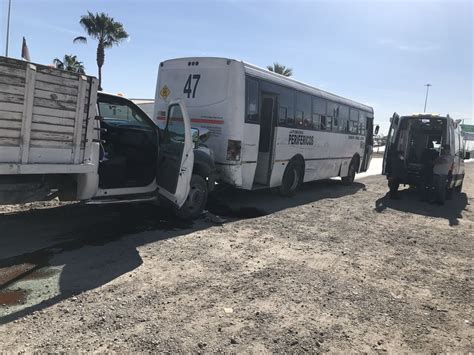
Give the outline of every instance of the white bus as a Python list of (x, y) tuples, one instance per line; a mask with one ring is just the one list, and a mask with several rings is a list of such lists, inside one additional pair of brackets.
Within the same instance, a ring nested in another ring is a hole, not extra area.
[(225, 58), (195, 57), (168, 60), (160, 63), (153, 119), (159, 124), (164, 121), (167, 104), (170, 100), (182, 99), (187, 107), (193, 127), (207, 129), (211, 135), (206, 143), (214, 152), (214, 159), (218, 172), (218, 179), (235, 187), (249, 190), (261, 188), (278, 187), (283, 195), (292, 195), (303, 182), (341, 176), (343, 183), (351, 184), (357, 172), (367, 171), (370, 162), (373, 144), (373, 108), (327, 92), (297, 81), (241, 61)]

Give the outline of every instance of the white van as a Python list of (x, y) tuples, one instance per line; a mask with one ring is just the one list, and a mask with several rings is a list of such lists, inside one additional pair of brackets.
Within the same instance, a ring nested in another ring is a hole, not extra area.
[(345, 184), (352, 183), (357, 172), (367, 171), (371, 158), (373, 143), (373, 109), (369, 106), (316, 88), (292, 79), (241, 61), (225, 58), (195, 57), (168, 60), (160, 63), (155, 102), (154, 120), (159, 124), (164, 122), (167, 102), (179, 98), (184, 102), (191, 118), (192, 126), (208, 130), (211, 134), (206, 143), (213, 151), (219, 179), (233, 186), (248, 190), (261, 188), (278, 187), (283, 195), (292, 195), (303, 182), (340, 176)]
[[(465, 151), (465, 142), (459, 121), (452, 119), (449, 115), (445, 116), (434, 114), (415, 114), (400, 117), (396, 112), (391, 119), (391, 124), (387, 140), (387, 147), (384, 154), (383, 174), (387, 176), (389, 187), (395, 189), (401, 184), (420, 186), (423, 180), (423, 171), (424, 165), (422, 159), (423, 154), (427, 149), (434, 148), (440, 153), (441, 147), (449, 145), (453, 163), (449, 172), (447, 188), (449, 193), (454, 190), (461, 191), (465, 173), (464, 168), (464, 159), (470, 159), (470, 153)], [(403, 160), (406, 174), (397, 174), (394, 170), (394, 161), (398, 156)]]

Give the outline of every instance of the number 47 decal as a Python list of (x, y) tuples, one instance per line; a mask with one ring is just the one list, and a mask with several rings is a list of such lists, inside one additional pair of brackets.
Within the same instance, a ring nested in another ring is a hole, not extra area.
[[(184, 94), (187, 94), (187, 98), (190, 98), (192, 93), (192, 98), (195, 98), (196, 91), (201, 75), (197, 74), (190, 74), (185, 84), (183, 91)], [(193, 89), (192, 86), (192, 81), (195, 80)]]

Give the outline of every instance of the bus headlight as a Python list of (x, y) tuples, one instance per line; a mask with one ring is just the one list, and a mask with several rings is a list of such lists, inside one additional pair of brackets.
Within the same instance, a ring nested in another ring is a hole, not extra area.
[(241, 141), (237, 140), (228, 140), (227, 153), (226, 160), (235, 161), (240, 161), (241, 157)]

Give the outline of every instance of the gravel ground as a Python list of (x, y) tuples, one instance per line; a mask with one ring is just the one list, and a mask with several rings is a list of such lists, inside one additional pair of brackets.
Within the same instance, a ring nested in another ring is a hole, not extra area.
[(225, 220), (211, 215), (186, 226), (174, 220), (158, 207), (144, 205), (99, 207), (95, 206), (46, 204), (4, 209), (0, 221), (0, 348), (6, 351), (75, 351), (258, 352), (474, 352), (473, 281), (473, 239), (474, 214), (471, 206), (474, 193), (474, 164), (466, 164), (465, 193), (457, 194), (443, 208), (419, 202), (413, 190), (402, 190), (402, 200), (387, 200), (386, 178), (379, 176), (364, 177), (348, 188), (333, 180), (307, 184), (295, 198), (284, 199), (268, 191), (251, 192), (228, 190), (210, 200), (210, 210)]

